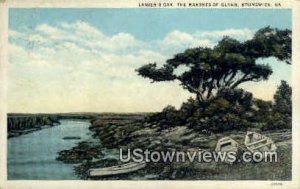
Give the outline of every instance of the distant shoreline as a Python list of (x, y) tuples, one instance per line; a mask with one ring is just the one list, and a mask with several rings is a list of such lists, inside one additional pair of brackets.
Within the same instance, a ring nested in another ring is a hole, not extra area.
[(7, 113), (7, 138), (17, 137), (23, 135), (38, 131), (42, 129), (51, 127), (59, 125), (60, 123), (59, 121), (63, 119), (88, 120), (92, 122), (94, 120), (100, 117), (102, 118), (109, 117), (113, 115), (117, 117), (119, 116), (123, 117), (124, 116), (136, 116), (150, 114), (148, 113)]

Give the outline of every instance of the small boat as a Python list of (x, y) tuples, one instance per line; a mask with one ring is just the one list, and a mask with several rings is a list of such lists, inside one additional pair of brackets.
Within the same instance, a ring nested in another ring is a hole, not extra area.
[(132, 162), (128, 163), (120, 165), (110, 167), (100, 168), (89, 169), (88, 172), (89, 177), (94, 177), (109, 176), (123, 174), (133, 172), (141, 169), (145, 167), (146, 166), (146, 162)]
[(65, 140), (80, 140), (81, 138), (82, 137), (72, 136), (67, 136), (62, 138)]
[[(239, 145), (238, 144), (236, 141), (229, 137), (224, 137), (220, 139), (219, 139), (216, 146), (215, 151), (218, 152), (226, 153), (231, 152), (235, 152), (233, 153), (237, 154)], [(231, 163), (229, 164), (234, 163), (231, 160), (230, 161), (226, 155), (225, 162), (227, 163)]]
[(249, 151), (253, 153), (258, 151), (262, 152), (271, 151), (276, 151), (277, 148), (272, 139), (268, 137), (255, 132), (249, 131), (248, 131), (245, 137), (245, 141), (244, 143), (246, 147)]
[(220, 139), (219, 139), (215, 149), (216, 152), (237, 152), (238, 150), (238, 143), (236, 141), (229, 137), (224, 137)]

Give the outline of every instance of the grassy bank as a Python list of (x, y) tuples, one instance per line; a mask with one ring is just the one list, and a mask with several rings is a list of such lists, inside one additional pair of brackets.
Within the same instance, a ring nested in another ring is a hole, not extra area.
[[(93, 132), (93, 139), (81, 143), (77, 146), (69, 150), (65, 150), (58, 155), (58, 159), (67, 163), (78, 163), (75, 168), (75, 172), (83, 179), (88, 179), (87, 174), (87, 170), (91, 168), (97, 168), (117, 165), (121, 163), (118, 159), (119, 147), (124, 150), (137, 148), (160, 151), (170, 151), (174, 150), (189, 151), (201, 149), (206, 150), (214, 150), (216, 144), (218, 139), (228, 135), (240, 143), (243, 143), (245, 132), (236, 130), (219, 133), (203, 133), (197, 132), (184, 126), (178, 126), (170, 128), (162, 129), (156, 125), (149, 124), (142, 122), (143, 115), (130, 116), (126, 115), (122, 116), (109, 115), (92, 120), (90, 128)], [(201, 163), (197, 162), (191, 163), (148, 163), (146, 168), (129, 174), (104, 178), (95, 178), (98, 179), (151, 179), (162, 180), (166, 179), (191, 180), (250, 180), (291, 180), (291, 151), (292, 147), (291, 140), (291, 130), (274, 130), (272, 131), (265, 131), (262, 133), (272, 138), (278, 147), (279, 163), (235, 163), (231, 165), (224, 163)]]

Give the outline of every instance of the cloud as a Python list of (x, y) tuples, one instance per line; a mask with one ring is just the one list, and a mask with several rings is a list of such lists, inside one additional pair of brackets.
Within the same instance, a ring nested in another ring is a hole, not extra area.
[(51, 26), (47, 24), (40, 24), (42, 25), (38, 25), (35, 30), (49, 36), (53, 38), (60, 38), (62, 37), (64, 33), (59, 29), (55, 27)]
[(207, 47), (211, 48), (215, 46), (219, 40), (225, 36), (229, 36), (238, 40), (244, 41), (252, 38), (254, 34), (254, 30), (250, 30), (250, 29), (245, 28), (243, 29), (229, 29), (223, 30), (201, 31), (197, 31), (193, 33), (188, 33), (176, 30), (173, 31), (167, 34), (164, 38), (164, 39), (158, 42), (159, 46), (164, 53), (170, 54), (170, 55), (184, 50), (188, 48), (203, 47)]
[(175, 30), (166, 35), (164, 39), (160, 42), (159, 41), (159, 45), (162, 49), (163, 50), (168, 52), (169, 50), (169, 53), (176, 53), (176, 51), (179, 52), (188, 48), (193, 48), (201, 46), (204, 47), (212, 47), (216, 44), (215, 43), (207, 39), (198, 37), (192, 34)]
[(204, 31), (199, 31), (195, 33), (195, 37), (196, 36), (200, 38), (206, 38), (212, 40), (218, 40), (225, 36), (229, 36), (238, 40), (243, 40), (241, 41), (247, 40), (252, 38), (255, 32), (255, 30), (251, 30), (246, 28), (242, 29), (230, 29), (222, 30)]
[(121, 32), (113, 35), (107, 35), (97, 28), (88, 23), (80, 21), (73, 22), (63, 22), (56, 25), (41, 24), (30, 30), (9, 30), (9, 66), (8, 70), (9, 78), (9, 111), (16, 112), (58, 112), (81, 111), (113, 112), (160, 111), (164, 106), (171, 104), (179, 107), (181, 103), (192, 95), (184, 90), (175, 82), (159, 83), (151, 84), (148, 79), (144, 79), (136, 74), (135, 69), (149, 62), (156, 62), (160, 65), (175, 54), (188, 48), (201, 46), (212, 47), (216, 44), (216, 38), (224, 34), (242, 38), (250, 37), (250, 30), (246, 30), (200, 31), (189, 33), (176, 30), (167, 33), (163, 39), (148, 42), (137, 40), (133, 34)]
[(69, 23), (64, 22), (54, 26), (46, 24), (41, 24), (37, 26), (31, 31), (26, 30), (22, 31), (10, 31), (10, 36), (12, 40), (17, 38), (34, 44), (35, 45), (48, 46), (52, 48), (60, 45), (67, 42), (72, 43), (84, 48), (91, 49), (99, 51), (110, 51), (114, 52), (120, 50), (126, 50), (132, 48), (139, 48), (144, 44), (129, 33), (119, 33), (112, 36), (108, 36), (104, 34), (98, 29), (94, 27), (87, 23), (80, 21), (75, 22)]
[(59, 25), (64, 29), (65, 29), (70, 32), (71, 30), (79, 35), (83, 36), (87, 36), (101, 38), (105, 38), (105, 36), (101, 31), (94, 27), (89, 24), (82, 21), (75, 21), (77, 22), (69, 23), (64, 22)]
[[(42, 24), (30, 31), (26, 30), (18, 31), (11, 30), (9, 33), (10, 37), (9, 50), (9, 83), (8, 90), (10, 95), (9, 102), (9, 111), (18, 112), (57, 112), (80, 111), (121, 111), (125, 112), (136, 111), (156, 111), (162, 108), (164, 103), (173, 103), (184, 96), (178, 97), (178, 88), (172, 88), (167, 92), (175, 94), (166, 100), (160, 97), (166, 95), (168, 87), (156, 87), (140, 77), (135, 73), (135, 69), (141, 65), (147, 63), (150, 59), (162, 62), (167, 58), (160, 53), (148, 48), (143, 42), (139, 41), (129, 33), (120, 33), (110, 36), (104, 34), (98, 29), (86, 23), (80, 22), (62, 23), (56, 26), (46, 24)], [(150, 97), (149, 102), (145, 102), (145, 96)]]

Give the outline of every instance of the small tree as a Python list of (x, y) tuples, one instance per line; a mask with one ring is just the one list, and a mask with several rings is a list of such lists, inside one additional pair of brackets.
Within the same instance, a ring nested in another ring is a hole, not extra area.
[[(151, 63), (141, 67), (136, 70), (140, 76), (151, 79), (152, 82), (169, 81), (178, 80), (183, 88), (188, 90), (190, 92), (196, 94), (196, 98), (198, 102), (202, 107), (206, 107), (210, 100), (221, 90), (225, 88), (236, 89), (240, 84), (251, 81), (257, 82), (263, 80), (267, 80), (272, 73), (270, 66), (258, 64), (256, 60), (260, 58), (275, 57), (279, 60), (285, 61), (290, 65), (291, 49), (291, 30), (280, 30), (267, 27), (257, 31), (252, 39), (244, 42), (240, 42), (229, 37), (225, 37), (213, 48), (203, 48), (203, 47), (188, 49), (182, 53), (177, 54), (171, 59), (167, 60), (165, 64), (160, 68), (158, 68), (156, 63)], [(182, 65), (189, 69), (178, 75), (175, 70), (180, 68)]]
[(292, 99), (291, 101), (292, 95), (292, 89), (288, 84), (286, 81), (282, 80), (281, 83), (282, 84), (278, 87), (276, 92), (274, 96), (274, 105), (273, 107), (274, 111), (282, 114), (286, 114), (291, 115), (292, 111)]

